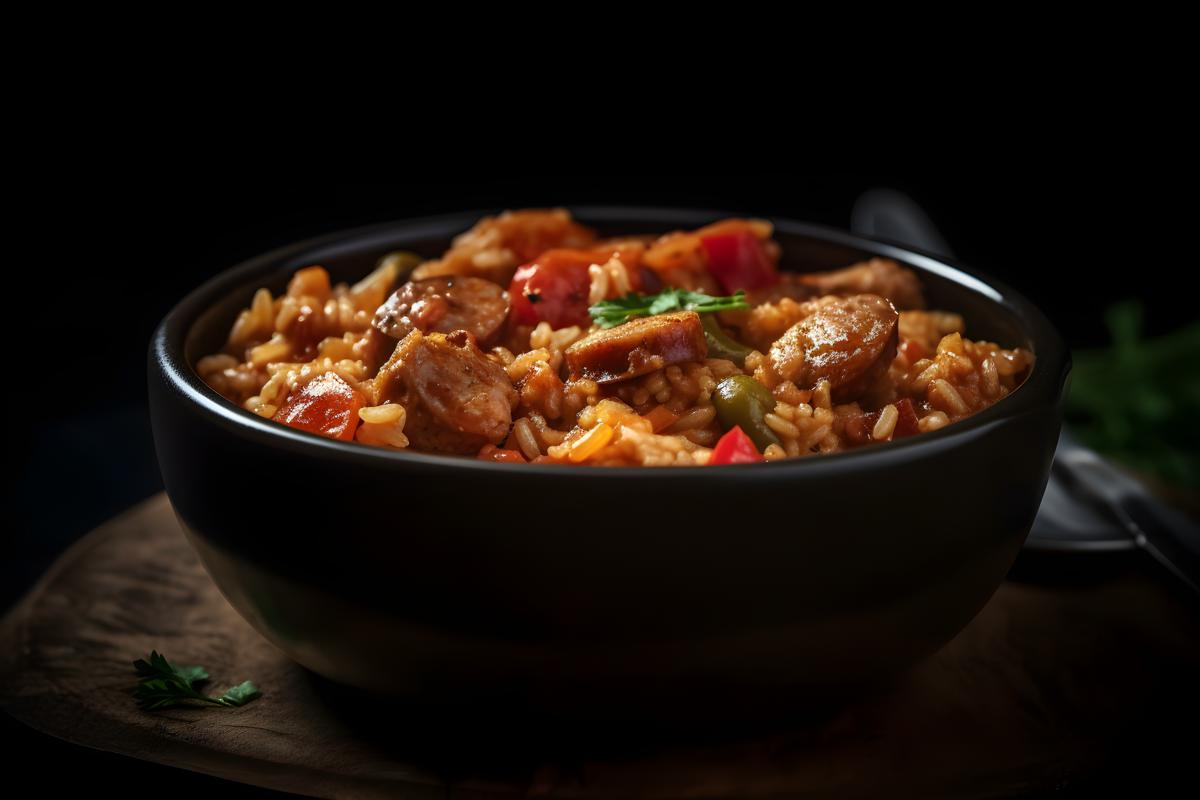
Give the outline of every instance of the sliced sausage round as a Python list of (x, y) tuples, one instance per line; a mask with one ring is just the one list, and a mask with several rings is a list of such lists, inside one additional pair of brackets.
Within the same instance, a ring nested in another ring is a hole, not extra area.
[(810, 388), (822, 379), (829, 379), (834, 400), (845, 401), (859, 397), (887, 369), (895, 355), (898, 342), (898, 313), (888, 300), (873, 294), (861, 294), (848, 297), (828, 297), (814, 302), (815, 311), (791, 327), (770, 347), (769, 356), (771, 366), (780, 379), (792, 381), (801, 388)]
[(508, 434), (518, 396), (504, 368), (484, 356), (469, 332), (460, 330), (450, 334), (413, 332), (398, 344), (390, 360), (380, 370), (376, 383), (380, 398), (403, 404), (408, 414), (405, 432), (414, 448), (434, 452), (466, 454), (476, 452), (486, 443), (500, 443)]
[(636, 319), (609, 329), (596, 331), (567, 348), (564, 357), (572, 379), (591, 379), (601, 384), (614, 383), (644, 375), (671, 364), (704, 359), (707, 355), (707, 344), (698, 314), (692, 310)]
[(383, 333), (400, 340), (414, 329), (424, 332), (449, 333), (456, 330), (467, 330), (481, 342), (487, 342), (504, 326), (509, 310), (509, 294), (500, 286), (484, 278), (457, 276), (446, 276), (417, 281), (409, 281), (398, 289), (380, 306), (375, 315), (373, 325)]
[(434, 417), (447, 426), (461, 433), (478, 434), (494, 444), (503, 441), (512, 422), (511, 413), (517, 402), (517, 394), (504, 368), (487, 358), (463, 331), (458, 331), (448, 336), (435, 333), (426, 335), (418, 347), (412, 349), (404, 360), (404, 380)]

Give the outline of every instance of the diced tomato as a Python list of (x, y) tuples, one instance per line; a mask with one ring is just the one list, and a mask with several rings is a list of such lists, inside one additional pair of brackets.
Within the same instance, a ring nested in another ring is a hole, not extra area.
[(274, 416), (274, 420), (295, 428), (335, 439), (346, 441), (352, 440), (359, 421), (358, 412), (363, 404), (363, 397), (335, 373), (329, 372), (305, 384), (300, 391), (292, 393)]
[(778, 271), (762, 242), (752, 230), (743, 229), (700, 237), (707, 259), (708, 270), (729, 294), (739, 289), (750, 290), (769, 287), (778, 281)]
[(912, 340), (904, 339), (899, 346), (899, 351), (903, 354), (910, 365), (923, 358), (928, 357), (928, 353), (920, 343)]
[(856, 445), (867, 444), (871, 439), (871, 433), (875, 423), (878, 419), (878, 412), (853, 415), (845, 417), (843, 425), (843, 436), (848, 443)]
[(548, 250), (517, 270), (509, 287), (510, 302), (514, 321), (519, 324), (533, 325), (545, 320), (555, 329), (576, 325), (587, 327), (592, 323), (587, 310), (591, 281), (588, 268), (591, 264), (602, 264), (618, 253), (626, 264), (633, 291), (640, 289), (640, 252), (633, 248), (601, 248), (594, 250), (574, 250), (562, 249)]
[(589, 322), (587, 311), (590, 282), (588, 267), (593, 262), (591, 256), (573, 251), (557, 251), (552, 250), (541, 255), (534, 261), (519, 268), (514, 275), (509, 291), (514, 319), (519, 324), (535, 324), (546, 320), (554, 329), (575, 325), (586, 326)]
[(751, 439), (739, 426), (735, 426), (718, 440), (708, 463), (714, 465), (761, 462), (765, 460)]
[[(853, 445), (862, 445), (873, 441), (873, 430), (881, 415), (881, 411), (874, 411), (845, 417), (841, 434), (847, 442)], [(896, 439), (913, 435), (919, 432), (918, 420), (912, 400), (908, 398), (901, 398), (894, 403), (897, 409), (898, 417), (891, 438)]]
[[(523, 292), (529, 280), (536, 275), (538, 268), (536, 264), (527, 264), (517, 269), (510, 284), (509, 293), (512, 320), (517, 324), (528, 325), (535, 325), (539, 320), (539, 315), (534, 306)], [(541, 293), (537, 292), (537, 303), (542, 300)]]
[(908, 398), (902, 398), (895, 403), (899, 415), (893, 433), (893, 438), (899, 438), (914, 435), (919, 433), (918, 420), (912, 400)]
[(499, 448), (492, 444), (485, 444), (476, 457), (480, 460), (501, 462), (508, 463), (526, 463), (526, 460), (520, 452), (511, 449)]

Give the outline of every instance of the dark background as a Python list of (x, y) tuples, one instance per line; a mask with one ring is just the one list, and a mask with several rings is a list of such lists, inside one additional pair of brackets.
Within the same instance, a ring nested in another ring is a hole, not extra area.
[[(401, 180), (391, 183), (290, 184), (244, 177), (170, 174), (133, 180), (118, 173), (77, 183), (61, 196), (49, 228), (38, 231), (37, 260), (18, 268), (18, 326), (8, 335), (33, 343), (38, 375), (50, 388), (29, 381), (28, 367), (9, 370), (6, 396), (8, 479), (5, 483), (6, 530), (0, 562), (0, 608), (8, 609), (69, 543), (99, 523), (161, 489), (147, 417), (145, 393), (145, 353), (153, 327), (180, 297), (217, 272), (271, 248), (336, 229), (398, 218), (464, 210), (596, 203), (699, 206), (753, 215), (793, 217), (845, 228), (856, 196), (874, 186), (904, 190), (926, 209), (960, 260), (1008, 282), (1044, 309), (1074, 348), (1105, 344), (1102, 310), (1113, 301), (1138, 296), (1146, 303), (1149, 332), (1165, 332), (1197, 316), (1186, 286), (1192, 282), (1185, 256), (1168, 252), (1158, 241), (1182, 223), (1182, 209), (1172, 208), (1145, 178), (1090, 170), (1062, 173), (1049, 166), (1024, 171), (956, 172), (948, 176), (807, 174), (706, 174), (703, 170), (671, 175), (489, 175), (470, 180)], [(58, 749), (37, 740), (42, 750), (100, 770), (114, 762), (76, 748)], [(158, 781), (166, 773), (147, 769)]]

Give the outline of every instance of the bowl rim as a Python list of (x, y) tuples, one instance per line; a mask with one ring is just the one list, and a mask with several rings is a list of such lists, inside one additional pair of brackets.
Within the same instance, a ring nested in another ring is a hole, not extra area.
[[(1004, 283), (956, 261), (881, 238), (863, 236), (828, 226), (781, 217), (765, 217), (780, 231), (862, 250), (876, 257), (892, 258), (921, 272), (929, 272), (982, 296), (1014, 317), (1035, 352), (1035, 365), (1017, 391), (970, 417), (936, 431), (811, 458), (791, 458), (778, 461), (710, 466), (703, 469), (631, 466), (582, 468), (577, 465), (500, 463), (471, 457), (395, 450), (330, 439), (275, 423), (226, 400), (205, 384), (185, 356), (185, 344), (196, 321), (228, 293), (244, 287), (253, 277), (276, 272), (309, 251), (340, 245), (358, 251), (371, 238), (389, 239), (404, 231), (414, 236), (445, 236), (465, 230), (484, 216), (499, 214), (500, 210), (486, 209), (388, 221), (335, 231), (279, 247), (217, 273), (179, 301), (155, 328), (149, 347), (149, 369), (212, 423), (261, 445), (368, 466), (397, 468), (418, 467), (431, 472), (465, 472), (483, 477), (500, 471), (504, 474), (554, 477), (588, 475), (592, 480), (639, 481), (652, 474), (656, 480), (727, 480), (736, 476), (762, 478), (768, 469), (773, 476), (802, 478), (815, 469), (836, 473), (857, 471), (871, 458), (879, 468), (916, 460), (973, 442), (1007, 420), (1039, 411), (1060, 401), (1070, 368), (1070, 354), (1054, 326), (1032, 302)], [(628, 205), (570, 205), (572, 217), (584, 223), (624, 222), (640, 217), (683, 227), (746, 214), (701, 208)]]

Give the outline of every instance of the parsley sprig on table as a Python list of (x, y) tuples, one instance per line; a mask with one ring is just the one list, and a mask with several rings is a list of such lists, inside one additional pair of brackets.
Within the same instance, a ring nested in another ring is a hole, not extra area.
[(1105, 349), (1075, 351), (1066, 415), (1074, 432), (1086, 444), (1140, 472), (1151, 474), (1168, 484), (1192, 491), (1200, 487), (1200, 428), (1195, 424), (1200, 415), (1200, 322), (1193, 322), (1171, 333), (1151, 338), (1144, 335), (1144, 307), (1134, 300), (1109, 308), (1105, 316), (1113, 344)]
[(259, 697), (261, 693), (252, 682), (247, 681), (229, 689), (219, 696), (212, 696), (201, 693), (196, 687), (209, 679), (207, 671), (201, 666), (176, 667), (155, 651), (151, 651), (148, 659), (138, 659), (132, 663), (140, 679), (133, 693), (139, 706), (145, 710), (155, 710), (172, 707), (205, 704), (227, 707), (238, 707)]
[(603, 328), (610, 328), (624, 323), (635, 317), (648, 316), (684, 310), (693, 310), (699, 313), (708, 313), (727, 310), (736, 310), (750, 308), (744, 298), (745, 292), (740, 290), (731, 296), (716, 297), (676, 288), (669, 288), (657, 294), (645, 295), (632, 292), (620, 298), (602, 301), (589, 307), (589, 313), (596, 324)]

